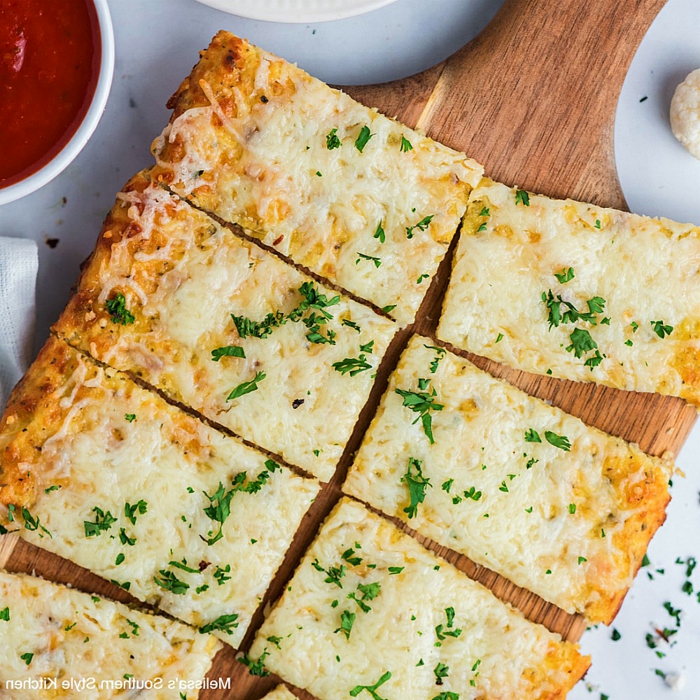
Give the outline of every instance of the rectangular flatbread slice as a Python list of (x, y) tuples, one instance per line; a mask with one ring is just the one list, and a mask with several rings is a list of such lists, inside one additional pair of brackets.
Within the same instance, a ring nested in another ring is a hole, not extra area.
[(306, 512), (319, 490), (318, 482), (298, 476), (235, 439), (222, 434), (142, 388), (118, 372), (98, 367), (61, 341), (51, 338), (11, 397), (0, 425), (0, 506), (4, 528), (41, 547), (62, 556), (127, 589), (132, 595), (236, 646), (241, 641)]
[[(414, 335), (402, 357), (342, 489), (391, 516), (403, 519), (415, 530), (489, 568), (571, 613), (583, 613), (591, 622), (612, 621), (638, 569), (652, 535), (664, 521), (672, 462), (647, 456), (636, 447), (604, 433), (476, 368), (470, 362), (433, 345), (428, 339)], [(417, 419), (428, 416), (429, 426)]]
[(373, 384), (375, 371), (397, 328), (396, 323), (314, 281), (260, 247), (240, 237), (149, 181), (145, 172), (130, 180), (105, 222), (94, 253), (80, 279), (79, 287), (54, 329), (60, 337), (100, 361), (133, 374), (241, 436), (325, 481), (330, 479)]
[(358, 103), (291, 64), (221, 30), (168, 104), (174, 111), (169, 125), (153, 145), (157, 177), (183, 197), (228, 221), (242, 225), (260, 239), (302, 265), (390, 313), (404, 324), (412, 321), (463, 215), (470, 189), (478, 183), (484, 169), (474, 161)]
[(485, 180), (471, 193), (437, 337), (458, 347), (518, 369), (578, 381), (592, 381), (622, 389), (678, 396), (700, 407), (700, 228), (663, 219), (652, 219), (570, 200), (558, 201)]
[(214, 656), (222, 645), (213, 635), (199, 633), (190, 627), (164, 617), (143, 613), (123, 605), (34, 577), (0, 571), (0, 695), (4, 698), (20, 698), (24, 700), (47, 700), (59, 697), (82, 698), (86, 700), (104, 700), (137, 696), (146, 700), (170, 700), (178, 696), (178, 688), (188, 688), (187, 697), (194, 700), (199, 696), (198, 686), (202, 687)]
[(579, 655), (578, 647), (526, 619), (479, 584), (428, 551), (394, 525), (349, 499), (343, 499), (326, 520), (281, 598), (258, 633), (249, 654), (291, 684), (305, 689), (321, 700), (345, 700), (350, 697), (370, 697), (369, 687), (388, 700), (426, 700), (477, 697), (487, 700), (538, 700), (563, 698), (588, 667), (588, 659)]

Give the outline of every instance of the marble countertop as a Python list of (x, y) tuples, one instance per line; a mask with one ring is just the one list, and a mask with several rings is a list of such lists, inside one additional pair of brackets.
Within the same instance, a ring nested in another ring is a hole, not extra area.
[[(0, 207), (0, 235), (32, 238), (39, 243), (40, 265), (38, 284), (37, 349), (65, 304), (81, 263), (92, 249), (103, 218), (112, 205), (115, 194), (132, 174), (152, 163), (148, 148), (170, 117), (164, 104), (197, 59), (197, 53), (218, 29), (226, 28), (294, 62), (325, 81), (341, 84), (382, 82), (412, 74), (446, 58), (480, 31), (500, 6), (501, 0), (401, 0), (363, 16), (314, 25), (289, 25), (245, 20), (188, 0), (110, 0), (116, 35), (116, 73), (106, 112), (93, 138), (71, 166), (49, 185), (22, 200)], [(667, 522), (653, 541), (649, 552), (650, 564), (641, 571), (612, 629), (602, 628), (586, 633), (581, 644), (593, 657), (593, 668), (569, 697), (573, 699), (648, 700), (669, 697), (688, 700), (700, 698), (700, 568), (691, 574), (693, 593), (685, 583), (688, 557), (700, 556), (700, 423), (677, 460), (686, 477), (675, 476)], [(616, 129), (616, 158), (625, 196), (635, 212), (700, 222), (700, 161), (694, 162), (669, 135), (667, 110), (671, 87), (700, 62), (700, 0), (670, 0), (642, 45), (620, 99)], [(657, 629), (677, 627), (663, 603), (682, 610), (680, 630), (652, 650), (645, 639)], [(674, 172), (684, 185), (668, 187)], [(670, 689), (676, 673), (683, 688)], [(669, 27), (679, 26), (679, 34), (669, 36)]]

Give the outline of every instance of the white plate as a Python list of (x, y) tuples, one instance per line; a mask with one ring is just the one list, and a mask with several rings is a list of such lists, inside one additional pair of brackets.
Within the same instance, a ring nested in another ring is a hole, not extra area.
[(691, 71), (700, 67), (700, 0), (669, 0), (650, 28), (633, 59), (620, 96), (615, 122), (615, 153), (619, 179), (630, 210), (639, 214), (667, 217), (685, 223), (700, 225), (700, 161), (692, 156), (673, 136), (669, 121), (670, 102), (676, 87)]
[(321, 22), (341, 19), (362, 14), (389, 4), (396, 0), (197, 0), (202, 3), (220, 10), (246, 18), (267, 21), (286, 23), (302, 23)]

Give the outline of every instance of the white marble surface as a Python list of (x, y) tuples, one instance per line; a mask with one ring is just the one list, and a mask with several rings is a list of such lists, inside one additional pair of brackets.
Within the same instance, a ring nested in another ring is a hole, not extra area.
[[(27, 237), (39, 241), (40, 265), (38, 288), (37, 344), (43, 342), (50, 325), (65, 304), (82, 260), (89, 254), (103, 218), (121, 185), (138, 169), (150, 165), (149, 144), (167, 122), (166, 101), (215, 31), (225, 27), (298, 64), (326, 81), (345, 84), (379, 82), (411, 74), (443, 60), (487, 24), (501, 0), (401, 0), (365, 16), (318, 25), (284, 25), (243, 20), (187, 0), (110, 0), (116, 31), (117, 66), (113, 88), (103, 120), (85, 150), (59, 178), (40, 191), (20, 201), (0, 207), (0, 235)], [(673, 563), (676, 557), (700, 556), (700, 467), (700, 427), (694, 431), (678, 461), (687, 478), (676, 477), (667, 523), (654, 540), (650, 552), (653, 567), (666, 569), (652, 581), (642, 572), (614, 624), (623, 637), (614, 643), (607, 628), (585, 634), (583, 648), (593, 655), (594, 665), (586, 680), (596, 688), (589, 692), (584, 681), (571, 695), (572, 700), (599, 699), (602, 692), (612, 700), (700, 699), (700, 601), (681, 592), (681, 567)], [(670, 134), (664, 111), (670, 83), (681, 67), (664, 69), (664, 81), (657, 85), (643, 81), (657, 61), (667, 66), (668, 53), (684, 57), (689, 69), (700, 66), (700, 34), (684, 23), (678, 30), (685, 40), (674, 42), (673, 21), (665, 17), (671, 11), (698, 12), (698, 0), (671, 0), (659, 21), (664, 23), (660, 32), (655, 26), (640, 58), (642, 65), (639, 82), (627, 83), (619, 106), (617, 135), (641, 132), (636, 121), (642, 106), (655, 115), (648, 126), (653, 138), (645, 136), (631, 147), (616, 149), (624, 192), (633, 208), (642, 213), (658, 214), (698, 221), (698, 215), (684, 215), (684, 201), (700, 202), (700, 182), (690, 195), (673, 197), (652, 178), (659, 149), (673, 149), (675, 158), (684, 153)], [(646, 647), (645, 637), (652, 624), (673, 627), (663, 605), (666, 600), (685, 611), (676, 644), (662, 660)], [(672, 692), (654, 672), (656, 668), (669, 672), (684, 672), (685, 690)], [(47, 238), (59, 240), (54, 249), (45, 244)], [(700, 568), (693, 575), (700, 590)], [(645, 93), (650, 99), (638, 103)]]

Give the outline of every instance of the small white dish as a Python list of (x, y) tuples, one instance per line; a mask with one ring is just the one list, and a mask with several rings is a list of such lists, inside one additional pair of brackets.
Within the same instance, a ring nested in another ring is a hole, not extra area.
[(312, 23), (336, 20), (359, 15), (390, 4), (397, 0), (196, 0), (204, 4), (231, 14), (250, 19), (284, 23)]
[(47, 163), (18, 182), (0, 188), (0, 205), (8, 203), (30, 194), (47, 184), (63, 171), (76, 157), (84, 147), (94, 132), (105, 109), (111, 86), (114, 72), (115, 54), (114, 32), (107, 0), (91, 0), (95, 10), (98, 28), (96, 39), (99, 43), (100, 57), (97, 82), (93, 92), (91, 102), (80, 124), (64, 147)]
[(618, 103), (615, 125), (615, 154), (619, 180), (630, 210), (638, 214), (667, 217), (685, 223), (700, 225), (700, 161), (692, 156), (673, 136), (670, 123), (670, 103), (676, 87), (691, 71), (700, 67), (700, 0), (670, 0), (660, 12), (641, 43), (628, 71)]

